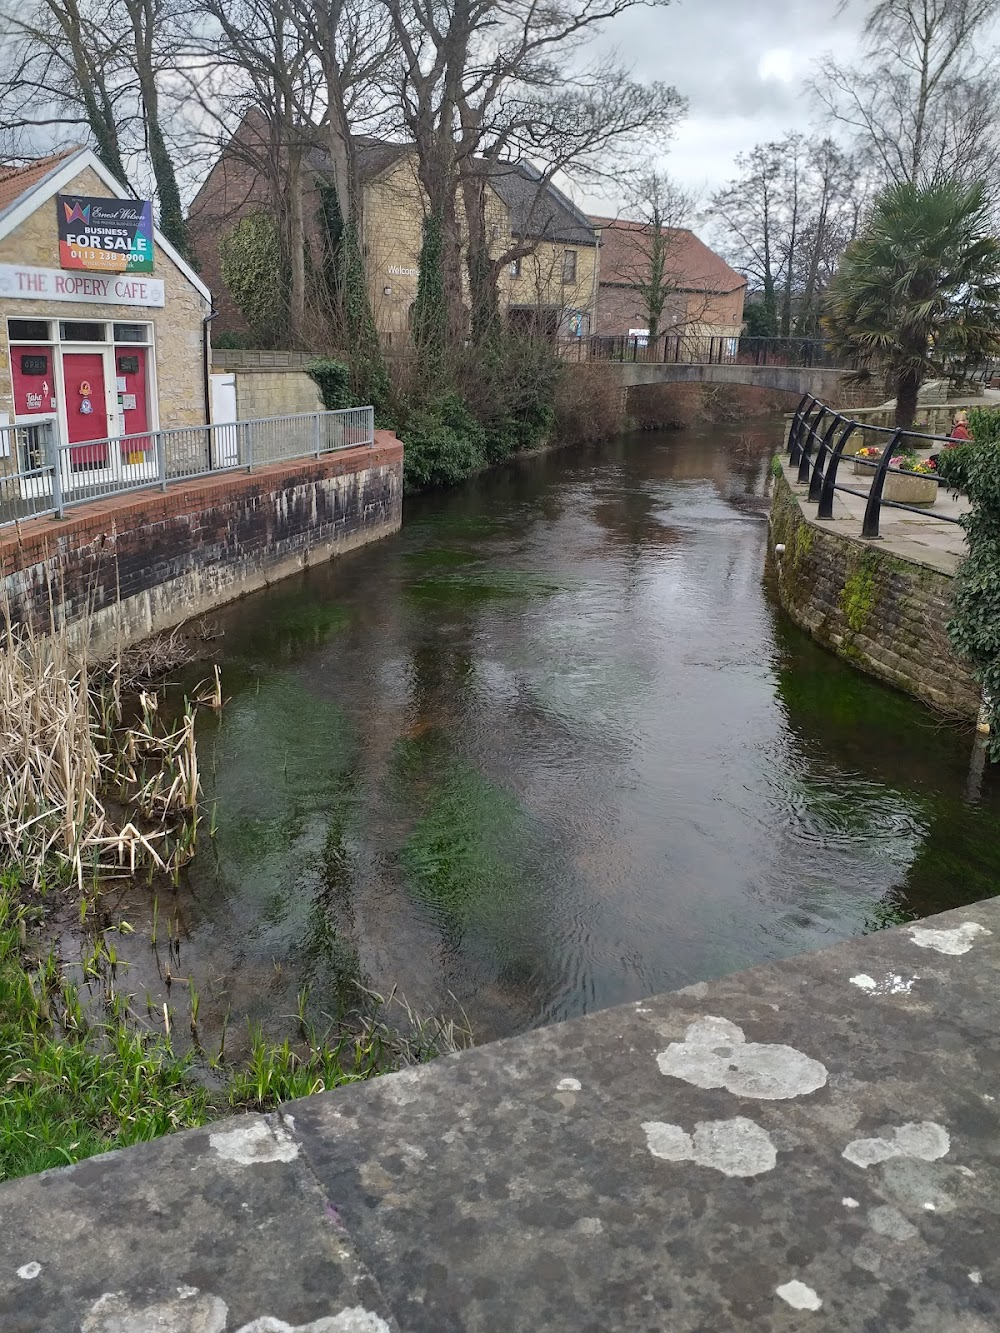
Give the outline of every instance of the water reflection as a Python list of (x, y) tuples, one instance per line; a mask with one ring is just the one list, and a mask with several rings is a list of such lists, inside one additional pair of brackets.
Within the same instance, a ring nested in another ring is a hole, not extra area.
[[(970, 742), (907, 700), (846, 669), (781, 619), (763, 582), (770, 459), (777, 427), (629, 437), (599, 450), (553, 453), (478, 479), (460, 492), (410, 501), (401, 535), (243, 601), (222, 615), (226, 711), (201, 729), (207, 800), (217, 805), (218, 838), (195, 862), (172, 907), (183, 923), (179, 965), (198, 980), (206, 1023), (250, 1015), (280, 1033), (306, 984), (318, 1009), (335, 1010), (357, 972), (380, 990), (398, 984), (421, 1009), (464, 1005), (480, 1038), (511, 1032), (830, 942), (892, 916), (927, 912), (990, 893), (1000, 867), (997, 786), (987, 777), (978, 806), (966, 802)], [(155, 995), (162, 984), (136, 942), (137, 974)], [(131, 914), (139, 942), (151, 909), (139, 901)]]

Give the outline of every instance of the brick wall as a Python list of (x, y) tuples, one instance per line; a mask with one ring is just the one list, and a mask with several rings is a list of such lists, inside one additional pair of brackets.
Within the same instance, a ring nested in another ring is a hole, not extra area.
[(953, 578), (914, 561), (899, 558), (878, 544), (849, 539), (807, 519), (784, 476), (776, 478), (770, 521), (772, 544), (785, 544), (785, 553), (776, 561), (780, 601), (792, 619), (823, 644), (860, 669), (900, 689), (947, 715), (974, 721), (979, 711), (980, 692), (966, 666), (953, 655), (946, 628), (951, 611)]
[[(166, 254), (156, 246), (153, 275), (165, 283), (165, 305), (162, 309), (59, 301), (47, 303), (20, 299), (0, 300), (0, 411), (14, 411), (6, 331), (7, 318), (57, 318), (61, 320), (106, 320), (151, 322), (154, 326), (155, 364), (161, 428), (202, 424), (208, 419), (203, 386), (202, 318), (208, 313), (208, 304)], [(0, 243), (0, 262), (52, 268), (60, 268), (55, 200), (48, 200)], [(108, 190), (96, 173), (87, 168), (72, 179), (63, 192), (103, 197)]]
[(15, 621), (31, 620), (40, 632), (47, 632), (53, 614), (57, 623), (85, 625), (98, 648), (119, 633), (131, 642), (178, 623), (305, 567), (397, 530), (401, 523), (403, 446), (390, 432), (377, 432), (376, 446), (267, 467), (249, 473), (227, 473), (159, 491), (152, 490), (71, 509), (67, 520), (37, 519), (0, 535), (0, 577)]
[[(667, 298), (660, 324), (660, 333), (678, 333), (691, 336), (739, 336), (743, 322), (743, 288), (729, 293), (692, 292), (673, 292)], [(597, 304), (597, 331), (605, 335), (627, 335), (629, 330), (648, 327), (648, 314), (639, 291), (634, 287), (617, 282), (601, 281)]]

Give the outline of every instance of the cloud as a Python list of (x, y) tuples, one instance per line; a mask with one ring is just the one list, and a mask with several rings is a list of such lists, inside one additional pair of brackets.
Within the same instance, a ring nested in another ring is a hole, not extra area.
[(614, 48), (640, 79), (671, 82), (689, 101), (689, 111), (662, 166), (689, 188), (708, 194), (734, 175), (736, 156), (759, 142), (777, 138), (790, 130), (808, 130), (816, 114), (810, 92), (821, 73), (821, 58), (829, 50), (840, 58), (857, 53), (860, 25), (858, 12), (837, 13), (837, 0), (768, 0), (754, 7), (741, 0), (680, 0), (666, 5), (632, 10), (608, 27), (601, 40), (604, 49)]

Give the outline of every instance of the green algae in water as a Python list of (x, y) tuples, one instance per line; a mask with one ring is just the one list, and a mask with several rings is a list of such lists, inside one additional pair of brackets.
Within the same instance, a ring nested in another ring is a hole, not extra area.
[(564, 590), (564, 586), (537, 572), (488, 571), (423, 577), (406, 590), (413, 600), (430, 605), (443, 606), (472, 606), (495, 601), (511, 601), (550, 596)]
[(452, 548), (428, 548), (426, 549), (410, 551), (404, 554), (402, 558), (406, 565), (417, 568), (444, 568), (466, 565), (479, 562), (483, 557), (473, 552), (457, 550)]
[(531, 819), (512, 793), (496, 785), (461, 760), (451, 760), (442, 781), (430, 791), (427, 813), (418, 820), (399, 857), (414, 896), (432, 908), (444, 924), (460, 929), (476, 926), (492, 934), (498, 925), (502, 936), (509, 933), (512, 913), (534, 892), (530, 845), (535, 840)]

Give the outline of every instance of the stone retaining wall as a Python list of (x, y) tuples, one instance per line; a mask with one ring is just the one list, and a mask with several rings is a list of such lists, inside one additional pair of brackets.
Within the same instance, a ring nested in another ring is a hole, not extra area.
[(402, 444), (389, 432), (376, 432), (376, 445), (263, 467), (250, 473), (224, 473), (171, 487), (165, 492), (147, 490), (70, 509), (64, 522), (43, 517), (6, 530), (0, 538), (0, 577), (5, 605), (14, 622), (31, 622), (39, 633), (47, 633), (53, 623), (86, 626), (97, 650), (117, 634), (129, 642), (172, 626), (305, 567), (397, 530), (402, 518)]
[(840, 535), (806, 518), (797, 499), (783, 475), (776, 478), (770, 521), (772, 545), (785, 544), (785, 553), (776, 561), (780, 602), (791, 618), (820, 642), (862, 670), (902, 690), (943, 713), (963, 719), (977, 718), (980, 693), (966, 666), (952, 652), (946, 627), (951, 611), (953, 578), (913, 560), (904, 560), (878, 544)]

